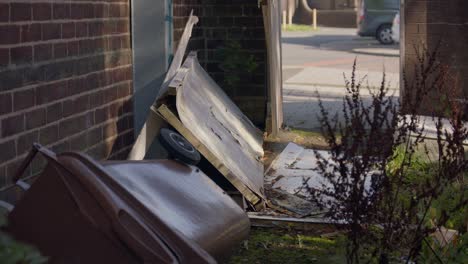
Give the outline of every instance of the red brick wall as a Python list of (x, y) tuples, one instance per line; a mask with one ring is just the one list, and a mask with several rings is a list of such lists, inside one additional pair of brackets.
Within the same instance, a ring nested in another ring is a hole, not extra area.
[[(73, 1), (62, 0), (26, 1), (1, 0), (0, 5), (0, 186), (8, 186), (18, 164), (26, 154), (33, 142), (39, 142), (59, 152), (71, 150), (85, 151), (98, 159), (125, 157), (133, 140), (133, 121), (130, 97), (132, 93), (132, 79), (129, 0)], [(26, 176), (36, 173), (38, 166), (33, 166), (27, 171)]]
[[(194, 14), (199, 17), (199, 23), (195, 27), (188, 50), (198, 50), (198, 56), (201, 63), (214, 79), (256, 125), (263, 127), (266, 115), (267, 88), (266, 71), (266, 46), (262, 12), (257, 0), (231, 0), (227, 1), (209, 0), (174, 0), (174, 39), (176, 44), (180, 38), (190, 11), (194, 9)], [(217, 50), (229, 40), (238, 41), (247, 52), (255, 57), (259, 66), (251, 80), (246, 81), (242, 86), (234, 89), (227, 89), (223, 82), (225, 75), (219, 66), (220, 62), (216, 57)]]
[[(441, 41), (439, 60), (443, 63), (450, 66), (452, 71), (451, 75), (457, 80), (450, 84), (455, 88), (456, 94), (450, 99), (457, 99), (465, 102), (465, 108), (466, 118), (468, 118), (468, 18), (467, 14), (468, 10), (468, 1), (464, 0), (406, 0), (405, 5), (405, 70), (410, 77), (414, 66), (417, 61), (414, 47), (424, 45), (430, 50), (434, 50), (437, 45)], [(424, 104), (425, 108), (423, 114), (431, 114), (434, 105), (429, 101)], [(440, 97), (440, 94), (433, 94), (434, 97)]]

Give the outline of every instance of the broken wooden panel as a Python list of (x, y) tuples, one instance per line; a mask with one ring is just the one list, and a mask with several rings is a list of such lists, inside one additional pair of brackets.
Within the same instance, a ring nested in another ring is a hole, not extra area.
[[(265, 174), (265, 190), (269, 205), (276, 210), (299, 217), (304, 217), (314, 215), (320, 215), (324, 213), (316, 203), (310, 201), (310, 195), (305, 187), (314, 188), (321, 188), (324, 182), (322, 177), (317, 172), (313, 170), (316, 166), (316, 159), (313, 150), (307, 149), (293, 143), (289, 143), (279, 156), (273, 162)], [(325, 156), (329, 154), (324, 150), (321, 154)]]
[[(227, 138), (231, 137), (258, 160), (264, 155), (263, 146), (263, 132), (256, 127), (243, 113), (237, 106), (216, 83), (202, 67), (199, 63), (196, 52), (191, 52), (169, 86), (177, 90), (177, 108), (179, 115), (184, 111), (192, 107), (196, 108), (203, 114), (209, 114), (203, 118), (214, 121), (210, 126), (222, 127), (221, 133), (227, 133)], [(201, 119), (201, 117), (196, 118)]]
[(177, 111), (181, 124), (191, 133), (192, 137), (187, 137), (177, 128), (195, 147), (202, 146), (206, 149), (203, 154), (242, 194), (248, 193), (246, 189), (255, 194), (256, 198), (246, 195), (246, 199), (254, 205), (264, 198), (263, 189), (263, 165), (261, 161), (263, 154), (263, 135), (230, 99), (212, 79), (201, 66), (198, 61), (195, 53), (190, 53), (173, 82), (169, 86), (177, 90), (176, 103)]
[(166, 105), (161, 105), (158, 109), (158, 113), (175, 129), (197, 149), (218, 171), (225, 176), (228, 181), (238, 190), (242, 193), (249, 202), (255, 205), (261, 202), (260, 197), (247, 187), (234, 175), (228, 169), (217, 156), (213, 155), (213, 153), (201, 142), (197, 138), (192, 132), (185, 127), (173, 111)]
[[(331, 190), (335, 187), (315, 169), (318, 167), (316, 156), (313, 149), (306, 149), (293, 143), (289, 143), (279, 156), (273, 161), (270, 167), (265, 174), (265, 186), (267, 198), (283, 208), (303, 216), (308, 207), (312, 211), (307, 215), (314, 215), (318, 213), (322, 213), (325, 211), (320, 211), (318, 206), (307, 205), (306, 202), (309, 202), (313, 198), (309, 192), (310, 189), (327, 189)], [(364, 187), (367, 192), (371, 193), (371, 173), (364, 178)], [(301, 199), (292, 199), (282, 194), (279, 199), (274, 195), (270, 197), (269, 193), (276, 192), (289, 195), (293, 195)], [(317, 151), (319, 155), (326, 159), (331, 159), (331, 151)], [(323, 197), (325, 202), (334, 198), (328, 197)], [(351, 169), (351, 163), (349, 168)], [(340, 177), (338, 174), (336, 177)]]
[(294, 194), (289, 193), (285, 191), (280, 190), (271, 188), (271, 185), (265, 185), (265, 194), (267, 198), (267, 205), (271, 208), (278, 212), (281, 212), (287, 215), (303, 218), (304, 217), (323, 215), (324, 211), (319, 208), (317, 204), (302, 198)]
[[(326, 183), (318, 172), (313, 169), (317, 167), (315, 153), (310, 149), (305, 149), (302, 147), (293, 143), (289, 143), (283, 151), (271, 165), (265, 175), (265, 183), (271, 186), (272, 189), (276, 189), (294, 195), (304, 198), (310, 198), (310, 195), (304, 187), (304, 182), (307, 181), (308, 188), (322, 188), (322, 184)], [(327, 151), (320, 151), (320, 154), (325, 157), (331, 154)]]
[(180, 68), (183, 62), (184, 57), (187, 49), (188, 43), (191, 37), (194, 25), (198, 23), (199, 20), (198, 17), (193, 15), (193, 10), (192, 10), (189, 17), (178, 45), (178, 47), (173, 59), (169, 68), (162, 86), (157, 97), (157, 99), (162, 96), (168, 89), (170, 83)]

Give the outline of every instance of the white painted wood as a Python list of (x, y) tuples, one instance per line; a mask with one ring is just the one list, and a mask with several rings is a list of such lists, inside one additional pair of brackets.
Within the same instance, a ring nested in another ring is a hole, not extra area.
[(198, 61), (195, 53), (190, 53), (179, 72), (182, 73), (168, 86), (176, 88), (177, 92), (176, 102), (177, 110), (180, 119), (183, 124), (200, 143), (207, 148), (228, 171), (226, 173), (231, 174), (239, 180), (248, 188), (263, 199), (263, 179), (264, 169), (261, 160), (263, 156), (263, 135), (230, 99), (201, 66)]
[(268, 63), (268, 87), (269, 93), (270, 113), (266, 113), (272, 118), (267, 118), (267, 122), (272, 123), (265, 126), (272, 130), (268, 132), (273, 135), (277, 134), (283, 123), (283, 109), (282, 104), (283, 100), (282, 91), (282, 67), (281, 69), (282, 62), (281, 39), (281, 11), (280, 0), (270, 0), (263, 7), (263, 13), (267, 45)]

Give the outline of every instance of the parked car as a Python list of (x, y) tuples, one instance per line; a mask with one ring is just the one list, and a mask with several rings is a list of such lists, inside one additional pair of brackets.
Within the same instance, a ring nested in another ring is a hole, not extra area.
[(393, 20), (396, 14), (399, 10), (400, 0), (363, 0), (362, 4), (358, 11), (358, 35), (363, 36), (374, 36), (381, 43), (387, 45), (393, 43), (392, 34), (392, 28)]
[(394, 21), (393, 19), (392, 32), (392, 38), (394, 42), (399, 43), (400, 41), (400, 13), (398, 12), (395, 16)]

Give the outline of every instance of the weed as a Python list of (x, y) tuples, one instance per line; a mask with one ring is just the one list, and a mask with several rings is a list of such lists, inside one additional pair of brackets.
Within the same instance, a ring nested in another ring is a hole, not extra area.
[[(365, 104), (361, 92), (363, 80), (356, 80), (356, 62), (354, 63), (351, 78), (346, 80), (345, 87), (347, 93), (343, 100), (343, 111), (344, 121), (339, 122), (336, 114), (332, 116), (323, 106), (320, 100), (322, 133), (331, 151), (331, 158), (321, 156), (320, 152), (316, 152), (318, 166), (316, 170), (323, 176), (326, 182), (319, 189), (311, 189), (304, 179), (304, 188), (309, 190), (314, 201), (328, 209), (328, 217), (347, 223), (346, 259), (348, 263), (375, 262), (384, 264), (403, 259), (416, 261), (420, 258), (423, 247), (423, 243), (433, 231), (447, 225), (458, 226), (461, 237), (466, 233), (466, 224), (461, 224), (465, 220), (467, 201), (465, 182), (468, 164), (464, 151), (463, 142), (468, 139), (468, 132), (463, 116), (463, 108), (458, 101), (454, 100), (454, 91), (450, 85), (454, 83), (448, 67), (437, 60), (438, 48), (434, 52), (416, 50), (418, 61), (414, 68), (413, 78), (409, 81), (404, 74), (404, 101), (402, 105), (394, 98), (389, 95), (384, 72), (379, 91), (371, 91), (371, 105)], [(426, 101), (429, 94), (436, 92), (445, 95), (434, 105), (441, 106), (433, 112), (445, 113), (448, 120), (448, 127), (444, 127), (442, 117), (433, 118), (437, 129), (435, 156), (425, 145), (424, 126), (420, 121), (421, 102)], [(440, 203), (450, 201), (450, 206), (440, 206)]]

